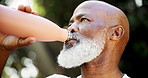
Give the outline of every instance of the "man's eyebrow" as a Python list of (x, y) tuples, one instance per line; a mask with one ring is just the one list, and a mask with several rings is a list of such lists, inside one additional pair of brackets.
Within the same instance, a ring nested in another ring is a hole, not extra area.
[(80, 14), (76, 16), (76, 18), (80, 18), (86, 15), (87, 14)]
[[(80, 18), (86, 15), (87, 14), (78, 14), (80, 15), (76, 15), (76, 19), (79, 18)], [(73, 22), (73, 18), (68, 22), (71, 23)]]

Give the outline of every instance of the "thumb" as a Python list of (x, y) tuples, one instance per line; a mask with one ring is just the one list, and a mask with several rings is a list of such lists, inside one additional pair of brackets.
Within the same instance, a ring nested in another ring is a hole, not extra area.
[(19, 48), (20, 47), (27, 46), (33, 44), (31, 43), (36, 42), (36, 38), (32, 37), (29, 37), (25, 38), (21, 38), (19, 39), (17, 44)]

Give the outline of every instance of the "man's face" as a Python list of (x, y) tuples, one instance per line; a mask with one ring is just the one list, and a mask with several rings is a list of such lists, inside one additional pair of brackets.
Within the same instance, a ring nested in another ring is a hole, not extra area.
[(82, 65), (82, 64), (90, 61), (97, 57), (102, 51), (103, 50), (106, 38), (106, 33), (105, 26), (102, 26), (103, 22), (99, 19), (102, 19), (102, 17), (100, 17), (95, 9), (88, 7), (79, 6), (74, 12), (74, 13), (70, 21), (70, 24), (68, 29), (73, 33), (74, 37), (74, 38), (66, 42), (65, 43), (63, 49), (60, 53), (58, 57), (58, 62), (60, 65), (61, 66), (66, 68), (70, 68)]

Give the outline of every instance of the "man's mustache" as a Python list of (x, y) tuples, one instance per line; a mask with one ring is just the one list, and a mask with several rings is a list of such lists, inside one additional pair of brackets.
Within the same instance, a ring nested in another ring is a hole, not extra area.
[(77, 41), (81, 39), (79, 35), (80, 34), (71, 33), (71, 37), (72, 36), (69, 40), (65, 41), (67, 42), (71, 40), (77, 40)]

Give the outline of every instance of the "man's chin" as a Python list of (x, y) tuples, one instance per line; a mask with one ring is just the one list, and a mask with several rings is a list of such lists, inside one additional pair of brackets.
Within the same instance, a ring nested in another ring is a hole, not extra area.
[(73, 55), (72, 50), (75, 50), (73, 48), (75, 47), (73, 46), (71, 47), (69, 47), (62, 50), (58, 56), (58, 61), (59, 65), (65, 68), (73, 68), (81, 65), (82, 64), (84, 63), (80, 63), (79, 61), (79, 63), (76, 61), (73, 60), (79, 60), (73, 57), (77, 57), (77, 55), (75, 56)]
[(83, 64), (84, 63), (85, 63), (89, 62), (95, 58), (101, 53), (103, 48), (104, 48), (104, 46), (103, 42), (99, 43), (101, 46), (98, 46), (97, 42), (96, 42), (92, 40), (88, 40), (86, 39), (84, 40), (77, 45), (74, 46), (68, 49), (65, 48), (65, 46), (58, 56), (58, 62), (60, 66), (67, 68), (71, 68), (79, 66)]

